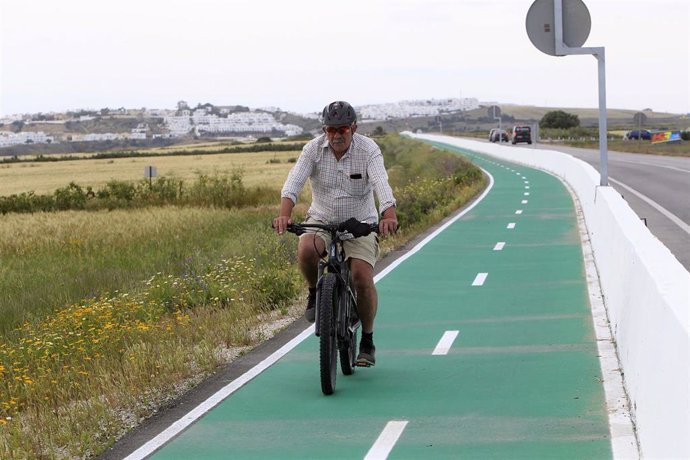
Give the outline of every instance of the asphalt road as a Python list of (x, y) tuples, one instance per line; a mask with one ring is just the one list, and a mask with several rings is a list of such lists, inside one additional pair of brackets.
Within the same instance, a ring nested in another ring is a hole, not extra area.
[[(610, 185), (620, 193), (639, 217), (645, 220), (649, 229), (675, 256), (686, 269), (690, 271), (690, 157), (673, 157), (608, 151), (608, 172)], [(533, 144), (534, 148), (555, 150), (570, 154), (590, 164), (599, 171), (600, 154), (598, 150), (585, 149), (547, 144)]]

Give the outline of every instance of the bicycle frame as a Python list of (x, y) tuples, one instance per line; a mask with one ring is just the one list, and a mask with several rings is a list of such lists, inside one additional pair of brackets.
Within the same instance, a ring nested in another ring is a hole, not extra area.
[[(356, 296), (352, 289), (350, 278), (350, 269), (345, 257), (343, 242), (356, 237), (351, 232), (339, 230), (342, 224), (327, 224), (305, 223), (301, 224), (291, 224), (287, 230), (298, 235), (305, 233), (306, 229), (316, 229), (324, 231), (330, 234), (331, 239), (325, 259), (323, 258), (319, 261), (317, 283), (316, 288), (317, 296), (316, 303), (319, 304), (319, 295), (324, 272), (332, 273), (336, 274), (339, 286), (345, 290), (352, 301), (352, 305), (356, 306)], [(320, 336), (320, 331), (317, 308), (316, 314), (315, 327), (315, 335)], [(377, 232), (379, 228), (377, 224), (369, 224), (369, 231)], [(342, 327), (338, 334), (343, 336), (345, 331)]]
[(361, 237), (379, 229), (377, 224), (366, 224), (352, 220), (354, 224), (350, 221), (340, 224), (289, 224), (287, 230), (298, 235), (304, 234), (307, 228), (313, 228), (328, 232), (331, 237), (326, 253), (318, 262), (318, 277), (316, 287), (315, 335), (319, 338), (319, 357), (322, 392), (328, 396), (334, 392), (336, 379), (338, 355), (340, 355), (341, 368), (344, 375), (354, 374), (357, 330), (361, 325), (357, 311), (356, 294), (353, 290), (350, 268), (345, 254), (343, 242), (356, 237), (355, 233)]

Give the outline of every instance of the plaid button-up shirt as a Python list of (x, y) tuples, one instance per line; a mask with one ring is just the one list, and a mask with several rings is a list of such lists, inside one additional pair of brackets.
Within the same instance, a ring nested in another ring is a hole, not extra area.
[(395, 206), (396, 202), (388, 182), (388, 176), (384, 166), (383, 156), (377, 144), (368, 137), (355, 133), (350, 147), (338, 162), (329, 146), (327, 136), (323, 134), (305, 145), (295, 165), (290, 172), (280, 195), (295, 202), (308, 177), (310, 179), (312, 191), (312, 202), (308, 212), (309, 216), (328, 223), (338, 223), (353, 217), (360, 221), (371, 223), (379, 222), (374, 197), (375, 192), (378, 199), (381, 214), (388, 208)]

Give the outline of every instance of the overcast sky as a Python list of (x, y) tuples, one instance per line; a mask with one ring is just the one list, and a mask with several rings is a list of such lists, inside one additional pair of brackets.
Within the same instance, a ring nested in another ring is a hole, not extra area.
[[(180, 99), (192, 105), (209, 102), (215, 105), (277, 106), (290, 111), (315, 112), (332, 100), (343, 99), (357, 105), (426, 98), (473, 97), (486, 101), (554, 107), (597, 107), (597, 63), (592, 55), (555, 57), (540, 53), (529, 41), (525, 28), (526, 15), (533, 0), (351, 0), (342, 2), (319, 0), (0, 0), (0, 115), (57, 111), (81, 108), (174, 108)], [(593, 22), (586, 46), (605, 46), (606, 52), (607, 107), (680, 113), (690, 113), (690, 0), (585, 0)]]

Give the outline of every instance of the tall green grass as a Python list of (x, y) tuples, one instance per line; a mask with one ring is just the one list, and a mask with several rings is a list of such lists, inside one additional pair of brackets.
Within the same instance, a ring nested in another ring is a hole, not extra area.
[(257, 252), (274, 239), (268, 226), (273, 213), (270, 209), (229, 211), (215, 208), (167, 207), (154, 207), (143, 209), (86, 212), (73, 211), (5, 216), (0, 222), (1, 234), (9, 236), (0, 240), (0, 333), (6, 333), (25, 321), (32, 321), (84, 298), (98, 296), (107, 292), (139, 289), (142, 282), (158, 272), (177, 275), (196, 270), (225, 258)]

